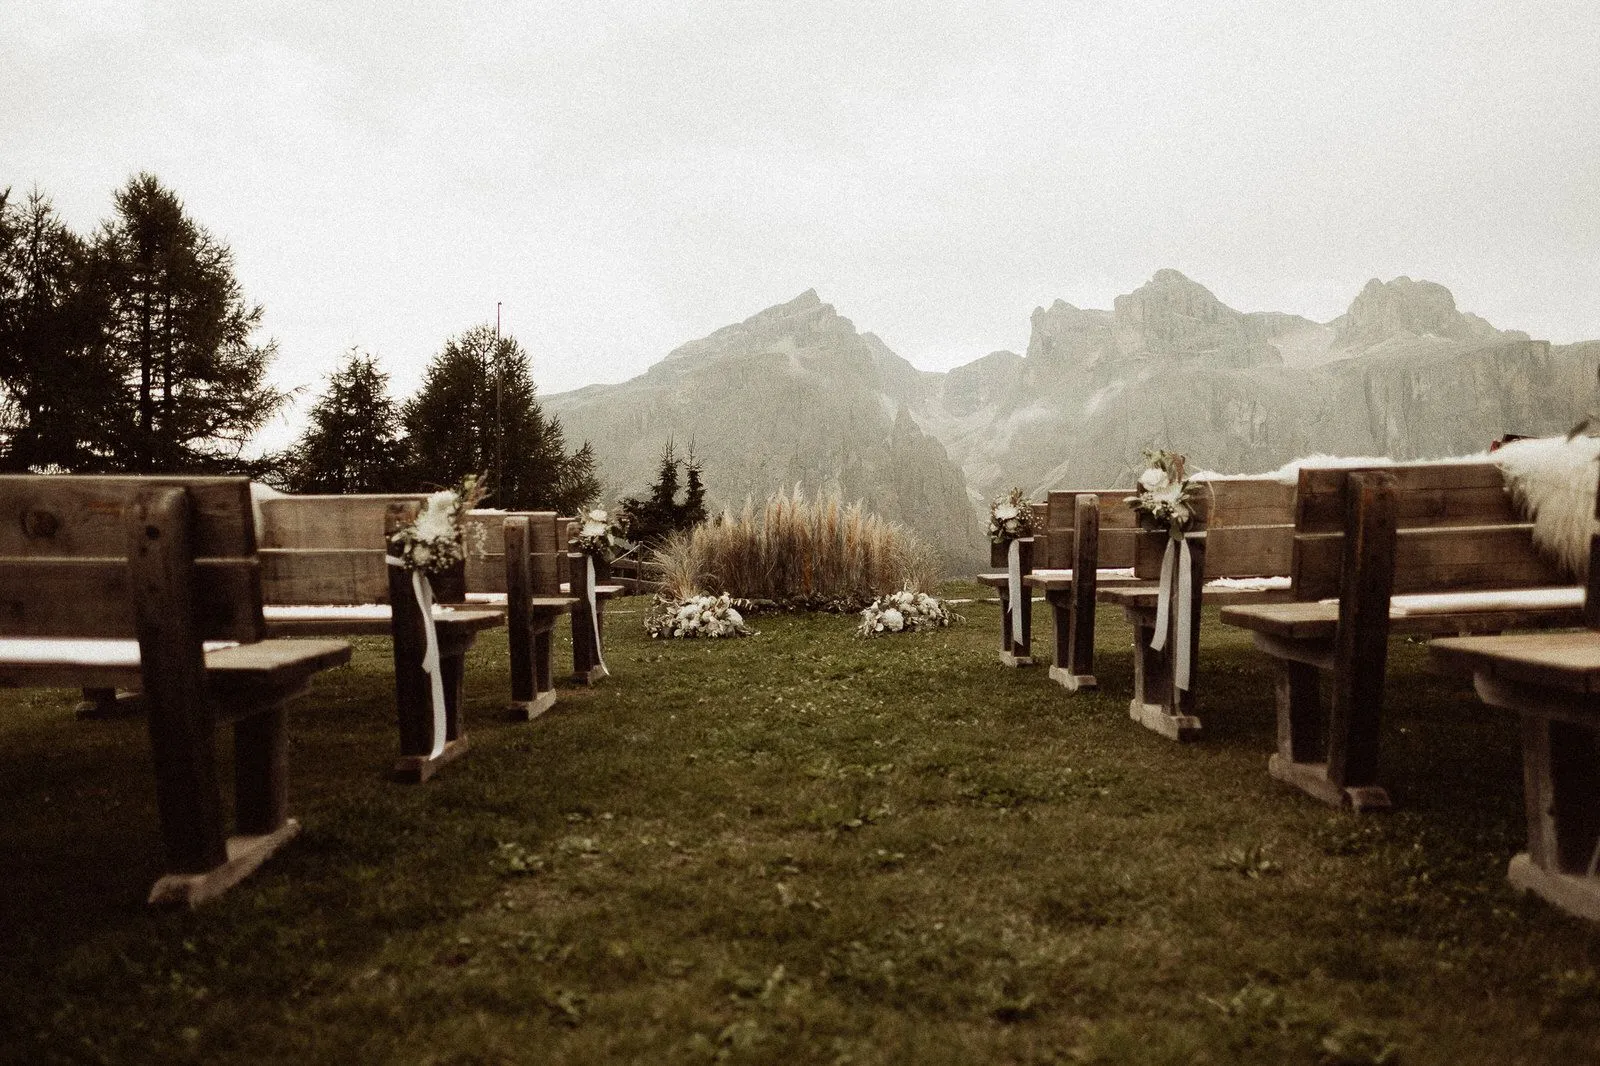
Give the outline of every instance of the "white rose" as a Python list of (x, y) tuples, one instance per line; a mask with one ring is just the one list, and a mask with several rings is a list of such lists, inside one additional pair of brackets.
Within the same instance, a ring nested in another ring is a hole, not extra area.
[(432, 552), (426, 544), (419, 543), (414, 546), (411, 554), (413, 565), (420, 567), (425, 567), (432, 560)]
[(883, 612), (882, 617), (883, 624), (891, 631), (900, 631), (904, 628), (905, 620), (901, 612), (893, 608), (889, 608)]
[(1019, 512), (1018, 508), (1014, 505), (1008, 503), (997, 505), (994, 511), (994, 516), (996, 520), (1003, 523), (1009, 521), (1018, 517)]
[(1167, 484), (1168, 477), (1165, 471), (1157, 467), (1150, 467), (1140, 475), (1138, 483), (1140, 488), (1151, 493)]

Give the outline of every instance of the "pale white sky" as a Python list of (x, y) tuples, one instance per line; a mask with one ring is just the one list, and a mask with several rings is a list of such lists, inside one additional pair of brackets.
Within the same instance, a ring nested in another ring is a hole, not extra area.
[(1240, 310), (1285, 310), (1324, 320), (1341, 313), (1366, 279), (1406, 274), (1447, 284), (1462, 308), (1556, 342), (1600, 338), (1600, 10), (1593, 0), (1094, 0), (531, 3), (139, 2), (135, 0), (0, 1), (0, 187), (43, 188), (82, 230), (109, 215), (111, 192), (137, 170), (153, 170), (235, 254), (242, 283), (280, 344), (279, 383), (314, 387), (344, 348), (358, 344), (380, 355), (403, 396), (446, 337), (504, 311), (505, 325), (531, 350), (544, 393), (635, 376), (676, 345), (811, 288), (920, 367), (943, 370), (1000, 348), (1024, 349), (1031, 308), (1059, 298), (1100, 308), (1168, 265), (1184, 271)]

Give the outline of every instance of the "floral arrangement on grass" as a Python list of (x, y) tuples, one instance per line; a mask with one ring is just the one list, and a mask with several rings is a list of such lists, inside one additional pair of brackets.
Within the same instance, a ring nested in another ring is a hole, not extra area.
[(950, 611), (938, 598), (924, 593), (905, 590), (877, 598), (861, 612), (862, 621), (857, 629), (857, 636), (870, 637), (885, 633), (903, 632), (944, 627), (962, 619)]
[(1148, 467), (1139, 477), (1137, 493), (1125, 499), (1145, 523), (1154, 528), (1166, 528), (1173, 537), (1180, 537), (1194, 519), (1193, 503), (1200, 491), (1200, 485), (1184, 476), (1185, 456), (1159, 449), (1144, 451)]
[(391, 536), (390, 543), (396, 548), (405, 568), (430, 573), (440, 573), (465, 559), (466, 551), (463, 534), (466, 516), (486, 494), (480, 477), (468, 474), (456, 488), (431, 493), (425, 500), (416, 518), (412, 523)]
[(717, 638), (751, 636), (754, 632), (745, 623), (732, 598), (726, 594), (718, 595), (700, 594), (682, 600), (658, 594), (645, 616), (645, 628), (652, 638)]
[(998, 545), (1004, 545), (1015, 539), (1033, 536), (1035, 531), (1033, 507), (1020, 488), (1012, 488), (1006, 498), (991, 502), (988, 535), (991, 542)]
[(580, 529), (575, 539), (579, 550), (598, 558), (609, 560), (627, 547), (628, 522), (626, 514), (620, 513), (613, 518), (604, 508), (595, 507), (582, 512)]

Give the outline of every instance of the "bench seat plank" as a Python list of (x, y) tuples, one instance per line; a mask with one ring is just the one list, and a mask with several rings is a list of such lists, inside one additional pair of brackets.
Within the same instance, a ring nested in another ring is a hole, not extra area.
[[(1582, 624), (1582, 589), (1576, 589), (1577, 597), (1564, 605), (1557, 602), (1547, 606), (1506, 607), (1495, 611), (1462, 604), (1457, 610), (1431, 609), (1422, 611), (1390, 608), (1390, 632), (1416, 634), (1454, 634), (1470, 632), (1495, 632), (1526, 627), (1557, 628)], [(1338, 627), (1339, 606), (1335, 601), (1224, 606), (1221, 615), (1222, 623), (1278, 637), (1296, 640), (1326, 641), (1332, 638)]]
[[(1284, 578), (1282, 586), (1272, 583), (1273, 579), (1256, 579), (1257, 588), (1244, 583), (1232, 585), (1208, 581), (1202, 588), (1202, 601), (1207, 605), (1246, 605), (1280, 603), (1288, 591), (1288, 579)], [(1097, 593), (1098, 602), (1110, 603), (1132, 610), (1154, 610), (1158, 604), (1160, 590), (1157, 585), (1151, 584), (1137, 587), (1114, 587), (1100, 589)]]
[[(388, 604), (354, 606), (298, 606), (266, 605), (263, 610), (267, 631), (271, 636), (290, 637), (350, 635), (368, 635), (387, 636), (392, 634), (392, 613)], [(496, 610), (455, 608), (435, 604), (433, 612), (435, 624), (441, 636), (471, 634), (503, 624), (504, 613)]]
[[(1026, 586), (1045, 591), (1070, 591), (1073, 587), (1074, 573), (1073, 569), (1044, 569), (1035, 571), (1024, 576), (1023, 581)], [(1096, 570), (1096, 585), (1124, 585), (1140, 583), (1132, 568), (1100, 568)], [(979, 575), (979, 582), (990, 584), (985, 578), (994, 577), (999, 579), (994, 584), (1002, 588), (1008, 578), (1004, 573), (995, 575)]]
[(1453, 672), (1469, 672), (1503, 680), (1546, 687), (1579, 694), (1600, 694), (1600, 636), (1589, 630), (1569, 632), (1516, 634), (1443, 638), (1430, 644), (1430, 652)]

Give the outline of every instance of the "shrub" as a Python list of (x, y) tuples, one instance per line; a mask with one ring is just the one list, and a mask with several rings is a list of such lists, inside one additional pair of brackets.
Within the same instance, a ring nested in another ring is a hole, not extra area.
[(900, 590), (931, 591), (940, 577), (934, 551), (903, 526), (865, 511), (860, 502), (844, 506), (837, 494), (807, 498), (799, 485), (791, 492), (772, 495), (758, 513), (750, 499), (738, 514), (727, 510), (687, 532), (672, 534), (651, 556), (665, 595), (682, 600), (703, 591), (723, 592), (752, 601), (771, 601), (778, 605), (856, 611), (882, 593)]

